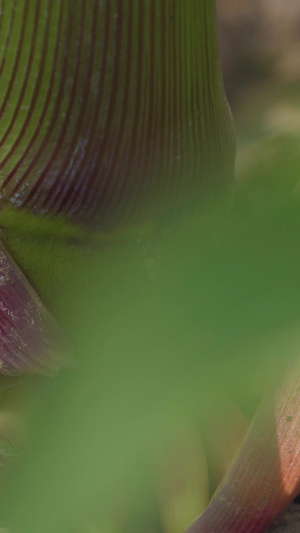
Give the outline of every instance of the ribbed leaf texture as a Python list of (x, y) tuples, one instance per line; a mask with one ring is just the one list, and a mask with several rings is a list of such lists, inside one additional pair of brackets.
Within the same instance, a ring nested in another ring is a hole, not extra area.
[(0, 21), (0, 67), (1, 83), (0, 106), (0, 147), (1, 205), (23, 208), (37, 214), (61, 215), (72, 221), (95, 227), (125, 220), (133, 216), (164, 212), (172, 204), (184, 206), (195, 193), (200, 198), (233, 179), (234, 143), (230, 116), (224, 96), (218, 58), (213, 0), (79, 0), (3, 0)]

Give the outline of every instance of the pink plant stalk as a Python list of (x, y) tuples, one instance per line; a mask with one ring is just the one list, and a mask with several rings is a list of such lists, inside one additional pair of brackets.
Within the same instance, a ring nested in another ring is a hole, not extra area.
[(213, 497), (208, 507), (196, 520), (192, 526), (188, 529), (188, 533), (263, 533), (275, 519), (299, 493), (300, 489), (300, 360), (296, 359), (289, 363), (288, 367), (282, 375), (276, 387), (266, 395), (252, 423), (241, 447), (222, 482)]

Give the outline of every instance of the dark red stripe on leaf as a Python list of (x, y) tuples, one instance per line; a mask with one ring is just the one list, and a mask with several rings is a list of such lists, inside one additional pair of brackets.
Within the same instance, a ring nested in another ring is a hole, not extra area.
[[(114, 150), (114, 140), (117, 133), (120, 109), (117, 105), (117, 101), (120, 94), (119, 86), (120, 78), (120, 64), (121, 48), (123, 33), (123, 0), (118, 0), (117, 5), (117, 16), (114, 21), (113, 42), (111, 53), (114, 58), (114, 63), (110, 88), (110, 98), (107, 104), (107, 113), (101, 134), (101, 139), (97, 148), (98, 157), (96, 161), (96, 168), (95, 177), (99, 177), (92, 186), (87, 188), (88, 194), (84, 197), (88, 200), (85, 206), (85, 214), (90, 208), (92, 213), (94, 209), (93, 205), (95, 197), (99, 199), (106, 208), (107, 198), (109, 194), (109, 189), (112, 184), (113, 187), (114, 176), (109, 174), (110, 162), (115, 155)], [(101, 175), (98, 174), (100, 168), (102, 171)], [(90, 194), (92, 190), (94, 194)]]
[[(55, 103), (51, 120), (50, 121), (47, 130), (39, 147), (33, 157), (27, 169), (21, 178), (14, 192), (15, 193), (23, 182), (28, 178), (29, 183), (30, 181), (30, 173), (33, 172), (35, 166), (39, 164), (40, 159), (46, 149), (51, 149), (51, 138), (54, 129), (57, 123), (57, 118), (59, 115), (62, 103), (62, 98), (65, 90), (65, 86), (67, 70), (68, 56), (71, 37), (72, 23), (72, 16), (70, 15), (67, 26), (65, 46), (61, 48), (60, 25), (58, 29), (57, 44), (57, 52), (62, 54), (62, 64), (60, 74), (60, 79), (57, 93), (55, 96)], [(31, 201), (36, 192), (42, 184), (43, 180), (37, 179), (35, 183), (31, 186), (29, 194), (24, 195), (24, 206), (29, 207)], [(51, 101), (52, 92), (53, 88), (51, 83), (45, 103), (45, 108), (47, 108)], [(55, 70), (57, 68), (57, 64), (53, 62), (53, 80), (54, 82)], [(63, 0), (61, 3), (61, 10), (60, 21), (62, 17), (64, 6)], [(59, 63), (59, 57), (56, 62)]]
[[(1, 78), (5, 64), (7, 51), (10, 41), (12, 33), (13, 26), (15, 21), (15, 13), (17, 0), (14, 0), (13, 4), (12, 5), (10, 21), (7, 34), (6, 40), (3, 51), (3, 55), (0, 66), (0, 78)], [(2, 14), (1, 21), (3, 16), (4, 11), (2, 9)], [(4, 10), (4, 5), (3, 8)]]
[[(14, 152), (19, 145), (23, 138), (29, 125), (30, 121), (35, 110), (37, 100), (39, 93), (43, 75), (46, 64), (46, 57), (49, 38), (49, 30), (51, 22), (52, 4), (51, 0), (49, 0), (47, 7), (47, 20), (43, 42), (41, 58), (39, 64), (33, 95), (29, 105), (28, 114), (27, 112), (26, 118), (18, 136), (16, 140), (5, 157), (0, 163), (0, 169), (2, 169), (14, 153)], [(5, 137), (6, 138), (9, 130), (6, 130)], [(18, 168), (21, 163), (20, 161), (15, 170)], [(24, 155), (23, 153), (23, 159), (27, 153), (26, 150)], [(28, 146), (32, 145), (28, 142)], [(10, 179), (13, 174), (11, 174)]]
[[(62, 162), (68, 159), (69, 150), (63, 148), (69, 144), (69, 137), (74, 132), (68, 134), (68, 130), (70, 130), (70, 125), (72, 116), (76, 110), (75, 108), (76, 97), (78, 98), (77, 90), (79, 74), (79, 70), (81, 62), (81, 57), (83, 34), (85, 23), (85, 2), (82, 0), (81, 5), (79, 32), (76, 40), (77, 44), (76, 53), (73, 59), (75, 66), (70, 94), (64, 120), (62, 123), (60, 133), (58, 137), (54, 148), (50, 156), (47, 164), (44, 168), (39, 179), (46, 182), (51, 166), (62, 158)], [(61, 191), (62, 187), (62, 183), (58, 179), (59, 175), (59, 170), (56, 170), (55, 174), (58, 174), (58, 177), (55, 176), (55, 180), (53, 186), (47, 188), (47, 192), (42, 195), (41, 192), (36, 196), (35, 201), (45, 213), (49, 210), (53, 204), (53, 196), (57, 193), (57, 189)], [(56, 204), (55, 208), (55, 212), (59, 212)], [(61, 157), (59, 154), (63, 152)], [(79, 95), (82, 97), (86, 95)], [(77, 133), (75, 128), (75, 135)]]
[(31, 39), (30, 50), (26, 65), (26, 69), (18, 100), (17, 100), (13, 115), (9, 125), (6, 129), (4, 134), (0, 140), (0, 148), (2, 147), (7, 138), (11, 132), (14, 125), (22, 104), (24, 97), (25, 92), (27, 88), (29, 76), (32, 66), (33, 57), (36, 44), (36, 37), (38, 25), (40, 11), (39, 6), (40, 6), (39, 1), (36, 5), (33, 26), (31, 34)]
[(105, 86), (105, 75), (107, 67), (110, 31), (111, 9), (110, 3), (107, 1), (103, 9), (102, 29), (100, 26), (98, 35), (102, 37), (102, 54), (100, 58), (99, 66), (96, 67), (96, 71), (99, 72), (99, 80), (97, 90), (97, 97), (94, 106), (94, 108), (90, 123), (87, 124), (85, 153), (75, 174), (72, 178), (74, 183), (73, 190), (73, 204), (68, 207), (67, 212), (78, 217), (83, 217), (83, 210), (85, 206), (89, 206), (89, 202), (88, 193), (94, 195), (94, 191), (93, 187), (95, 178), (96, 167), (95, 160), (95, 153), (98, 154), (98, 144), (101, 137), (101, 124), (99, 124), (99, 119), (101, 115)]
[[(58, 24), (55, 47), (53, 57), (50, 81), (48, 90), (45, 99), (44, 105), (35, 130), (22, 155), (3, 183), (1, 188), (5, 193), (11, 181), (15, 188), (10, 193), (11, 196), (15, 195), (26, 183), (31, 181), (31, 177), (30, 175), (33, 170), (35, 164), (38, 162), (40, 155), (39, 150), (35, 153), (30, 163), (28, 163), (26, 170), (19, 178), (15, 177), (15, 183), (13, 183), (13, 179), (19, 168), (25, 164), (27, 156), (34, 147), (35, 142), (37, 139), (44, 122), (47, 111), (51, 101), (51, 97), (53, 89), (55, 74), (57, 66), (59, 51), (59, 47), (61, 40), (63, 12), (63, 2), (60, 3), (60, 11), (58, 19)], [(46, 143), (43, 139), (42, 146)]]
[[(86, 70), (85, 79), (77, 120), (73, 135), (70, 143), (70, 147), (57, 174), (53, 188), (55, 193), (51, 201), (48, 202), (48, 208), (51, 212), (54, 208), (58, 212), (68, 212), (74, 201), (78, 192), (78, 180), (74, 182), (74, 175), (82, 158), (80, 144), (83, 138), (85, 146), (85, 129), (88, 125), (86, 116), (90, 114), (85, 112), (90, 108), (92, 96), (91, 92), (92, 90), (93, 69), (95, 58), (95, 47), (98, 28), (99, 4), (98, 0), (95, 0), (94, 3), (91, 18), (91, 37), (89, 45), (89, 54), (88, 65)], [(84, 154), (84, 146), (82, 150)]]
[(8, 86), (4, 97), (3, 102), (0, 108), (0, 120), (2, 117), (10, 97), (12, 88), (15, 82), (16, 75), (18, 70), (22, 49), (24, 45), (24, 37), (26, 29), (27, 24), (27, 20), (29, 8), (29, 4), (28, 0), (25, 0), (25, 4), (24, 9), (22, 15), (22, 22), (18, 44), (15, 55), (15, 59), (10, 78)]
[[(73, 106), (78, 76), (78, 61), (73, 57), (72, 50), (73, 41), (80, 46), (81, 41), (77, 41), (78, 35), (76, 35), (76, 39), (72, 38), (74, 19), (75, 3), (74, 7), (68, 11), (68, 25), (67, 32), (63, 54), (63, 62), (61, 70), (61, 78), (58, 93), (56, 99), (56, 103), (52, 118), (43, 147), (47, 146), (49, 137), (54, 131), (55, 126), (59, 126), (59, 130), (52, 141), (56, 147), (50, 151), (45, 164), (39, 173), (39, 176), (26, 199), (26, 206), (34, 211), (37, 204), (39, 210), (46, 212), (44, 202), (49, 193), (49, 186), (45, 183), (48, 177), (48, 173), (51, 167), (55, 162), (65, 136), (71, 115), (71, 111)], [(68, 100), (69, 104), (62, 114), (63, 118), (59, 123), (58, 119), (62, 108), (63, 99), (67, 92), (67, 83), (68, 65), (70, 65), (70, 58), (75, 59), (75, 75), (73, 80), (72, 78), (71, 94)]]

